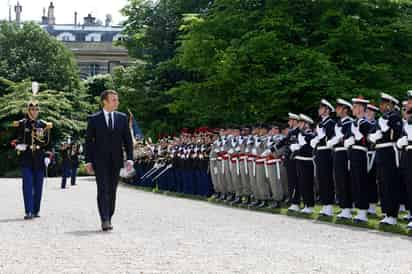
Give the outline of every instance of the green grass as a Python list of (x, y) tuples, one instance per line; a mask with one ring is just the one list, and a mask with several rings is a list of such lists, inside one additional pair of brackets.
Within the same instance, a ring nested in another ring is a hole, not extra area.
[(412, 231), (410, 231), (406, 228), (407, 222), (402, 219), (403, 215), (399, 215), (398, 224), (393, 226), (380, 225), (381, 215), (380, 207), (377, 207), (377, 216), (369, 216), (369, 221), (366, 223), (357, 223), (350, 220), (341, 220), (336, 217), (340, 210), (336, 205), (334, 208), (334, 217), (327, 217), (319, 215), (321, 207), (319, 204), (314, 207), (314, 213), (309, 215), (296, 212), (288, 212), (286, 204), (282, 204), (280, 208), (273, 209), (265, 208), (257, 209), (259, 208), (250, 208), (244, 205), (233, 205), (205, 197), (159, 190), (146, 187), (123, 184), (129, 187), (140, 190), (174, 197), (205, 201), (221, 206), (236, 208), (273, 214), (277, 214), (284, 215), (296, 218), (303, 218), (325, 223), (331, 223), (339, 225), (345, 225), (374, 230), (391, 233), (399, 234), (408, 236), (412, 236)]

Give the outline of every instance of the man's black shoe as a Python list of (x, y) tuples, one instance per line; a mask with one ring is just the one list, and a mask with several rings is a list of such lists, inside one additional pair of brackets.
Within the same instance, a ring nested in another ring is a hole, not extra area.
[(111, 225), (109, 221), (103, 221), (102, 224), (102, 229), (103, 231), (107, 231), (110, 230)]

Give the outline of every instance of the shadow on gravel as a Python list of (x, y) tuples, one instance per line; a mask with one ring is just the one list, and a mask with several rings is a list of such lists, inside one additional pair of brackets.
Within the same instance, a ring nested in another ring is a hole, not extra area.
[(0, 219), (0, 223), (6, 223), (21, 222), (28, 222), (31, 220), (24, 220), (24, 218), (22, 217), (20, 218), (4, 219)]
[(108, 234), (108, 232), (105, 232), (101, 230), (87, 230), (83, 231), (73, 231), (65, 232), (65, 234), (67, 234), (77, 236), (88, 236), (102, 234)]

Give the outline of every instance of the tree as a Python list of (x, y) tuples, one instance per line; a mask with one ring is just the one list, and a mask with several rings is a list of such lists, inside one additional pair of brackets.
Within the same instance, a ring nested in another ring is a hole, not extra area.
[(13, 23), (2, 22), (0, 25), (0, 77), (1, 77), (17, 82), (28, 79), (43, 83), (50, 89), (63, 90), (70, 90), (79, 88), (80, 82), (78, 69), (72, 54), (65, 46), (40, 28), (36, 23), (24, 23), (21, 28)]

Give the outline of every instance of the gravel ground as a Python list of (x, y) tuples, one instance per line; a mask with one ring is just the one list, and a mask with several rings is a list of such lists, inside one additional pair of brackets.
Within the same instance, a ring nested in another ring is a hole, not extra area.
[(176, 198), (144, 192), (125, 186), (119, 187), (117, 211), (113, 220), (114, 232), (101, 232), (96, 203), (96, 189), (94, 180), (82, 178), (78, 185), (65, 190), (59, 190), (59, 179), (47, 179), (40, 219), (24, 221), (20, 179), (0, 179), (0, 273), (281, 273), (412, 273), (412, 238), (353, 227), (341, 226), (285, 216), (268, 214), (224, 207), (205, 202)]

